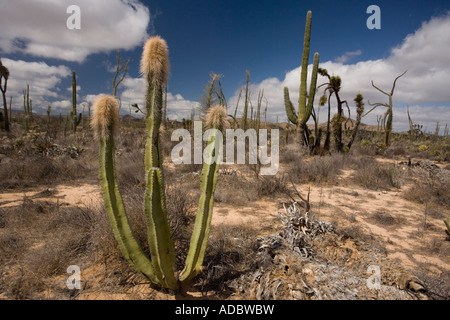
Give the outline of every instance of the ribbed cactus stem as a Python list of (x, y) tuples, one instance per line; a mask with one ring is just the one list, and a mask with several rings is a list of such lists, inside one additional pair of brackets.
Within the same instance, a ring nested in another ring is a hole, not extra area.
[(308, 94), (307, 89), (308, 67), (310, 48), (310, 41), (311, 31), (312, 15), (311, 11), (308, 11), (306, 19), (305, 33), (303, 46), (303, 50), (300, 79), (299, 103), (298, 113), (296, 113), (293, 105), (289, 97), (289, 91), (287, 87), (284, 88), (284, 96), (286, 113), (289, 121), (297, 125), (297, 133), (304, 142), (308, 143), (308, 136), (304, 133), (307, 132), (307, 123), (312, 113), (315, 94), (316, 90), (319, 61), (319, 54), (315, 53), (314, 57), (310, 88)]
[(141, 62), (141, 71), (145, 77), (147, 83), (146, 104), (146, 116), (147, 136), (145, 156), (145, 168), (147, 175), (147, 186), (144, 201), (144, 208), (147, 219), (148, 241), (150, 248), (151, 258), (155, 271), (156, 276), (163, 285), (168, 288), (175, 289), (177, 284), (174, 272), (175, 257), (172, 236), (166, 208), (165, 189), (162, 168), (162, 157), (160, 139), (160, 127), (162, 119), (163, 105), (163, 95), (165, 86), (167, 86), (167, 80), (169, 69), (168, 48), (166, 42), (159, 37), (152, 37), (146, 42)]
[(76, 130), (79, 123), (80, 123), (81, 118), (81, 116), (79, 120), (77, 117), (77, 92), (76, 75), (75, 71), (72, 71), (72, 108), (73, 128), (73, 132), (76, 133)]
[(301, 69), (301, 79), (300, 86), (299, 105), (300, 107), (299, 112), (299, 121), (303, 121), (306, 112), (307, 96), (307, 76), (310, 47), (311, 26), (312, 20), (312, 12), (308, 10), (306, 20), (305, 31), (303, 47), (303, 51)]
[[(201, 180), (201, 193), (198, 210), (191, 239), (189, 251), (186, 260), (185, 267), (180, 274), (180, 280), (182, 284), (186, 285), (202, 271), (202, 266), (203, 262), (209, 235), (213, 209), (213, 196), (215, 191), (221, 159), (222, 146), (221, 145), (221, 140), (216, 140), (217, 130), (211, 130), (210, 146), (214, 144), (215, 148), (208, 148), (209, 154), (206, 155), (208, 159), (215, 158), (215, 161), (205, 161), (203, 166)], [(223, 131), (227, 126), (227, 113), (226, 109), (220, 106), (216, 106), (209, 111), (206, 117), (207, 124), (213, 129), (217, 129)]]
[(116, 175), (114, 158), (115, 152), (115, 143), (114, 138), (119, 119), (117, 100), (111, 96), (102, 96), (94, 103), (94, 113), (91, 124), (100, 142), (99, 163), (99, 174), (105, 206), (114, 234), (123, 255), (134, 268), (145, 276), (151, 281), (155, 283), (159, 283), (159, 281), (155, 276), (151, 262), (146, 256), (134, 236), (128, 220), (122, 198), (118, 187)]

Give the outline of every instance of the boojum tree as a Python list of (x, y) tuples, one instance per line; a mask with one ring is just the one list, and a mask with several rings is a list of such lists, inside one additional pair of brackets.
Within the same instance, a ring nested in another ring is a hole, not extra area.
[[(99, 162), (99, 174), (105, 206), (114, 234), (123, 255), (134, 268), (152, 282), (166, 288), (175, 290), (181, 287), (187, 287), (201, 271), (209, 234), (213, 208), (213, 197), (217, 181), (220, 161), (204, 161), (201, 177), (201, 194), (196, 218), (184, 269), (179, 272), (175, 272), (175, 251), (166, 206), (166, 200), (160, 137), (160, 127), (162, 119), (163, 101), (163, 94), (167, 84), (169, 69), (168, 48), (166, 42), (161, 37), (152, 37), (145, 43), (141, 64), (141, 71), (146, 81), (146, 137), (145, 160), (146, 186), (144, 201), (150, 257), (145, 254), (140, 244), (136, 239), (130, 226), (123, 201), (120, 193), (116, 176), (114, 157), (115, 151), (115, 137), (118, 131), (119, 119), (119, 109), (117, 100), (111, 96), (102, 96), (94, 103), (94, 113), (91, 123), (100, 143)], [(220, 105), (209, 109), (205, 124), (210, 127), (210, 143), (216, 145), (215, 134), (226, 127), (227, 110)], [(220, 149), (212, 147), (207, 150), (211, 158), (221, 158)]]

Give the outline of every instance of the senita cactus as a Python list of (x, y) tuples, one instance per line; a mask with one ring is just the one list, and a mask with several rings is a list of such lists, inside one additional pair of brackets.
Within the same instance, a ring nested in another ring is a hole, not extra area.
[[(105, 205), (114, 233), (122, 253), (132, 266), (152, 282), (166, 288), (174, 289), (187, 286), (196, 275), (201, 271), (208, 238), (212, 214), (213, 196), (217, 180), (220, 158), (212, 162), (206, 160), (202, 171), (201, 186), (201, 194), (199, 206), (185, 268), (177, 275), (174, 270), (175, 260), (174, 248), (166, 206), (165, 189), (160, 140), (160, 128), (162, 117), (164, 91), (166, 87), (169, 69), (168, 50), (166, 42), (159, 37), (151, 37), (145, 45), (141, 65), (141, 72), (145, 78), (147, 87), (146, 98), (146, 125), (147, 129), (145, 159), (146, 180), (147, 184), (144, 199), (144, 209), (147, 221), (148, 239), (151, 254), (150, 258), (146, 256), (134, 236), (127, 217), (116, 179), (114, 160), (114, 137), (116, 133), (119, 120), (118, 104), (116, 99), (111, 96), (102, 96), (94, 103), (94, 113), (91, 124), (100, 142), (100, 177)], [(212, 128), (222, 129), (226, 121), (227, 113), (225, 108), (219, 106), (211, 108), (208, 112), (207, 118)], [(209, 148), (209, 155), (216, 158), (220, 156), (220, 148)], [(215, 130), (212, 130), (211, 139), (215, 144)]]
[(307, 85), (308, 65), (310, 49), (310, 41), (311, 29), (312, 15), (311, 11), (308, 11), (306, 21), (303, 52), (301, 70), (301, 77), (298, 116), (289, 97), (289, 91), (287, 87), (284, 88), (284, 93), (285, 107), (288, 118), (292, 123), (297, 125), (297, 130), (299, 138), (307, 145), (309, 136), (308, 131), (307, 124), (312, 112), (317, 82), (317, 77), (319, 61), (319, 54), (315, 53), (314, 57), (310, 88), (309, 93), (307, 93)]

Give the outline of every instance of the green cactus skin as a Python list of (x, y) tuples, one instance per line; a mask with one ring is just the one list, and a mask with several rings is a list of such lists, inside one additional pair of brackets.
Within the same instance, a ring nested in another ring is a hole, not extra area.
[(249, 90), (248, 88), (250, 80), (250, 73), (247, 69), (246, 74), (246, 83), (244, 109), (242, 119), (242, 124), (241, 126), (244, 131), (247, 130), (248, 124), (248, 106)]
[(77, 101), (77, 92), (76, 75), (75, 71), (72, 71), (72, 110), (73, 128), (73, 132), (76, 133), (77, 127), (80, 123), (81, 122), (82, 114), (80, 114), (77, 118), (77, 105), (76, 107)]
[(304, 141), (308, 140), (304, 133), (307, 131), (307, 124), (312, 112), (317, 82), (317, 77), (319, 62), (319, 54), (315, 53), (314, 57), (312, 74), (309, 94), (307, 94), (307, 87), (308, 65), (310, 49), (310, 41), (312, 17), (311, 11), (308, 11), (306, 21), (302, 60), (300, 85), (299, 106), (298, 115), (296, 114), (292, 103), (289, 98), (289, 91), (287, 87), (284, 88), (285, 107), (288, 118), (292, 123), (297, 125), (298, 134)]
[(165, 191), (164, 181), (162, 172), (160, 168), (150, 168), (147, 175), (147, 188), (144, 200), (144, 208), (147, 219), (148, 241), (150, 248), (151, 256), (151, 260), (154, 267), (156, 277), (163, 286), (170, 289), (176, 289), (177, 285), (177, 280), (174, 273), (175, 256), (173, 244), (166, 206)]
[(294, 124), (298, 125), (298, 115), (297, 115), (294, 107), (291, 101), (290, 102), (289, 90), (286, 86), (284, 89), (284, 96), (286, 113), (288, 117), (288, 120)]
[[(107, 122), (109, 133), (100, 137), (100, 177), (105, 205), (114, 233), (122, 253), (134, 268), (148, 278), (151, 282), (173, 290), (187, 287), (196, 275), (201, 271), (210, 229), (213, 210), (213, 196), (217, 182), (221, 154), (217, 155), (219, 159), (212, 163), (205, 162), (203, 167), (201, 183), (201, 194), (198, 210), (185, 267), (177, 278), (174, 271), (175, 261), (174, 246), (166, 207), (165, 188), (162, 166), (162, 158), (159, 131), (162, 119), (163, 91), (166, 82), (153, 79), (153, 74), (149, 72), (147, 76), (146, 115), (147, 136), (145, 158), (146, 180), (147, 184), (144, 199), (144, 209), (147, 221), (148, 241), (150, 249), (151, 259), (146, 256), (134, 236), (127, 217), (116, 179), (114, 159), (114, 131), (112, 122)], [(215, 130), (210, 141), (215, 144)], [(212, 147), (210, 156), (215, 155), (216, 149)], [(93, 117), (93, 127), (95, 127), (95, 117)], [(219, 124), (219, 130), (223, 126)], [(226, 111), (224, 115), (226, 119)]]
[(144, 208), (147, 219), (148, 241), (150, 248), (152, 265), (153, 264), (156, 276), (163, 286), (175, 290), (177, 283), (173, 270), (175, 261), (174, 247), (166, 208), (165, 189), (162, 168), (162, 159), (159, 130), (162, 120), (164, 83), (160, 81), (153, 81), (152, 74), (149, 74), (147, 81), (146, 110), (147, 110), (146, 117), (147, 137), (145, 155), (145, 168), (147, 175), (147, 186), (144, 201)]
[(128, 220), (122, 198), (120, 194), (117, 182), (114, 159), (115, 150), (114, 139), (111, 127), (107, 138), (101, 136), (100, 141), (99, 164), (99, 177), (101, 182), (104, 201), (106, 209), (113, 231), (115, 237), (119, 244), (120, 249), (123, 255), (136, 270), (141, 273), (153, 283), (159, 284), (159, 280), (155, 275), (151, 261), (146, 256), (134, 236)]
[[(185, 267), (180, 274), (180, 280), (183, 285), (188, 285), (202, 270), (202, 265), (205, 253), (209, 235), (213, 209), (213, 197), (217, 182), (220, 159), (219, 155), (219, 160), (210, 164), (204, 162), (201, 179), (201, 193), (198, 210), (191, 239), (189, 251), (186, 260)], [(215, 143), (215, 135), (212, 136), (211, 143)]]

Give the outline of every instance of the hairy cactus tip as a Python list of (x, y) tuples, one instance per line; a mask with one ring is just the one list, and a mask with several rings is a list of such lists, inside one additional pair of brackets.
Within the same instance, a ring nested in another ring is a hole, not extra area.
[(223, 130), (227, 129), (229, 127), (229, 123), (227, 118), (228, 116), (227, 110), (222, 106), (221, 105), (218, 105), (211, 107), (208, 111), (205, 118), (207, 127)]
[(107, 140), (110, 136), (114, 136), (118, 132), (119, 118), (120, 120), (119, 109), (119, 105), (117, 99), (112, 96), (108, 95), (102, 95), (95, 101), (93, 106), (94, 110), (93, 115), (91, 121), (91, 126), (94, 131), (97, 138)]
[(140, 68), (141, 72), (147, 80), (159, 85), (167, 83), (170, 67), (168, 53), (168, 48), (167, 44), (165, 40), (158, 36), (155, 36), (148, 39), (144, 46), (143, 51)]

